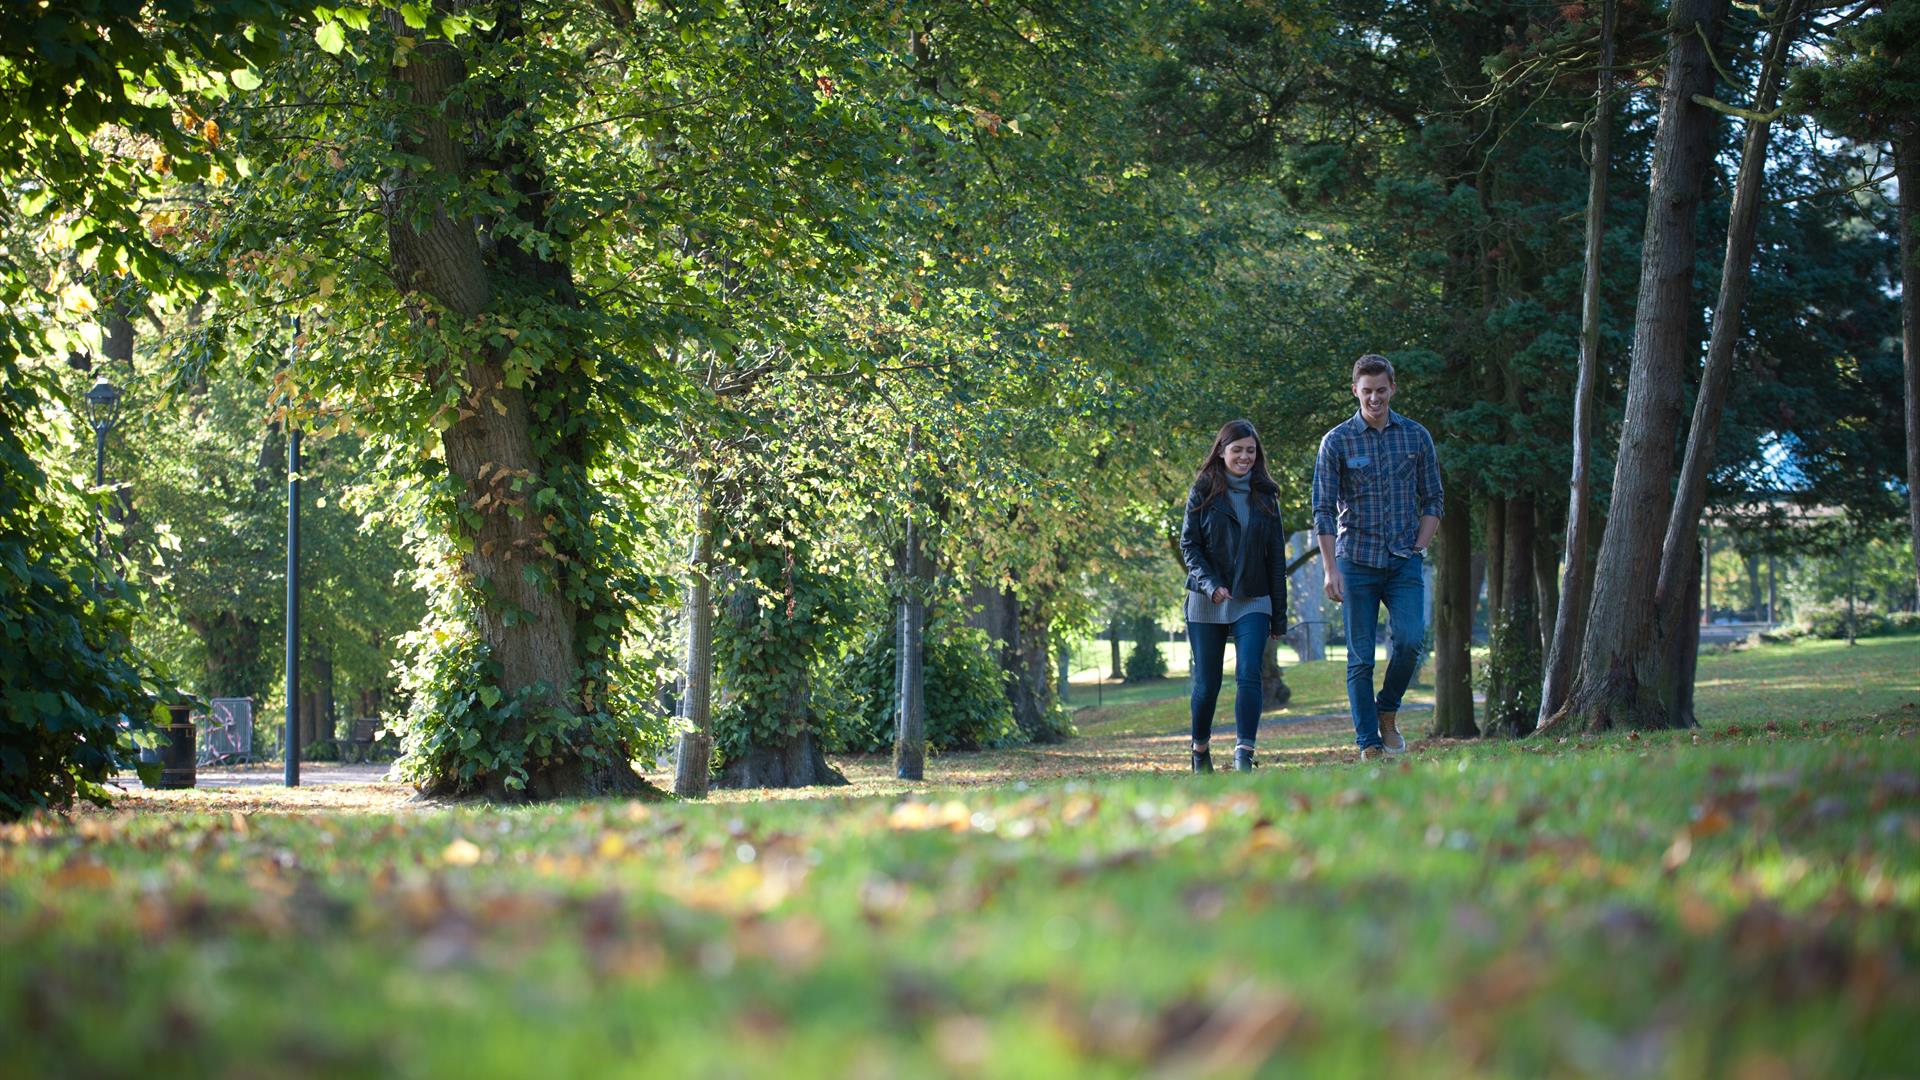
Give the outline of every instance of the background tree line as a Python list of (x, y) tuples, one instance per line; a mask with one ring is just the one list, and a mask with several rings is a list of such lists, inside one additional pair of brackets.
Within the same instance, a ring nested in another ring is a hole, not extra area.
[[(631, 763), (678, 747), (678, 785), (833, 783), (826, 750), (893, 747), (903, 776), (924, 769), (924, 748), (1061, 737), (1061, 645), (1167, 601), (1169, 538), (1196, 459), (1221, 421), (1247, 415), (1265, 435), (1290, 522), (1304, 524), (1312, 447), (1351, 407), (1343, 373), (1366, 350), (1394, 358), (1408, 409), (1436, 432), (1451, 501), (1436, 552), (1437, 733), (1525, 735), (1538, 725), (1687, 724), (1701, 515), (1737, 516), (1781, 546), (1804, 538), (1767, 522), (1792, 505), (1837, 508), (1864, 530), (1916, 519), (1911, 320), (1900, 321), (1903, 220), (1890, 180), (1914, 116), (1910, 13), (1871, 5), (1266, 3), (775, 5), (554, 0), (350, 4), (72, 1), (6, 15), (24, 94), (7, 107), (8, 477), (5, 542), (29, 587), (4, 594), (10, 635), (56, 621), (80, 666), (8, 661), (10, 808), (90, 793), (126, 748), (113, 723), (174, 686), (208, 696), (273, 685), (285, 431), (315, 439), (308, 681), (353, 713), (381, 712), (401, 737), (403, 772), (430, 790), (515, 798), (636, 790)], [(112, 503), (80, 488), (73, 398), (100, 371), (131, 388)], [(85, 581), (88, 500), (115, 513), (116, 573)], [(1483, 582), (1492, 626), (1487, 708), (1474, 710), (1468, 647)]]

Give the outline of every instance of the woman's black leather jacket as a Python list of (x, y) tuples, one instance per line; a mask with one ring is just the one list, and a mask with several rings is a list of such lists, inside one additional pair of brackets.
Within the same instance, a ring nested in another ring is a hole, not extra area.
[(1197, 483), (1188, 498), (1180, 539), (1182, 557), (1189, 574), (1186, 588), (1210, 597), (1216, 587), (1228, 588), (1233, 598), (1243, 600), (1272, 596), (1276, 620), (1286, 611), (1286, 534), (1277, 515), (1266, 512), (1258, 493), (1249, 499), (1249, 521), (1243, 527), (1232, 512), (1229, 497), (1223, 493), (1202, 509), (1198, 505), (1203, 493)]

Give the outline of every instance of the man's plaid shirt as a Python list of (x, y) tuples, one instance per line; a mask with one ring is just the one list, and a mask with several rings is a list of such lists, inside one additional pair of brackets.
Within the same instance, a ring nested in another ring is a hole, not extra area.
[(1336, 536), (1335, 555), (1361, 566), (1386, 567), (1390, 557), (1411, 557), (1422, 515), (1442, 516), (1444, 496), (1433, 440), (1422, 425), (1390, 410), (1386, 428), (1375, 432), (1359, 413), (1331, 429), (1322, 439), (1311, 493), (1315, 533)]

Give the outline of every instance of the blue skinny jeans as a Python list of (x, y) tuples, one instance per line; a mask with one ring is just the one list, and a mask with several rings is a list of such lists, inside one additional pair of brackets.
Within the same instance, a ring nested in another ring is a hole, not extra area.
[(1238, 744), (1255, 746), (1262, 707), (1261, 665), (1272, 619), (1267, 613), (1248, 613), (1231, 624), (1188, 622), (1188, 638), (1192, 657), (1191, 706), (1192, 739), (1195, 745), (1204, 746), (1210, 738), (1217, 699), (1222, 684), (1225, 649), (1229, 636), (1233, 638), (1236, 656), (1236, 696), (1234, 716)]
[[(1410, 558), (1389, 557), (1391, 566), (1380, 568), (1359, 565), (1342, 558), (1337, 562), (1345, 583), (1343, 618), (1348, 650), (1347, 691), (1359, 748), (1383, 746), (1378, 717), (1380, 711), (1397, 711), (1415, 670), (1425, 635), (1423, 557), (1417, 554)], [(1392, 631), (1392, 646), (1384, 679), (1376, 696), (1373, 687), (1379, 608), (1385, 603)]]

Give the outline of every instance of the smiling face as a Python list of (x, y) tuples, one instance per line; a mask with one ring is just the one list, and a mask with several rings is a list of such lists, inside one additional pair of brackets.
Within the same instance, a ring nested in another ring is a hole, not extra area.
[(1256, 437), (1249, 436), (1227, 444), (1221, 450), (1221, 459), (1226, 470), (1235, 477), (1245, 476), (1254, 468), (1259, 452), (1259, 446)]
[(1395, 386), (1391, 376), (1384, 374), (1367, 374), (1359, 377), (1353, 385), (1353, 393), (1359, 403), (1362, 415), (1371, 424), (1385, 424), (1389, 413), (1389, 404), (1395, 392)]

